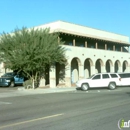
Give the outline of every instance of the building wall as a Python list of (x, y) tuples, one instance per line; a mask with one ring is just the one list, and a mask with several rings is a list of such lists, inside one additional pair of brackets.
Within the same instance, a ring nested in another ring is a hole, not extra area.
[(34, 27), (37, 28), (48, 28), (46, 27), (50, 28), (51, 32), (60, 32), (69, 33), (74, 35), (85, 36), (89, 37), (102, 39), (110, 41), (122, 42), (126, 42), (126, 44), (129, 40), (129, 37), (113, 33), (104, 31), (101, 30), (88, 27), (75, 24), (67, 22), (61, 21), (57, 21), (52, 23), (42, 25), (40, 26)]
[(68, 63), (65, 70), (65, 78), (64, 82), (66, 87), (69, 87), (78, 80), (84, 78), (86, 78), (95, 73), (104, 72), (130, 72), (130, 54), (125, 52), (110, 51), (108, 50), (96, 49), (80, 47), (63, 45), (66, 49), (66, 56), (68, 60)]
[[(36, 29), (39, 28), (39, 29), (43, 28), (50, 28), (50, 33), (57, 32), (61, 32), (59, 33), (63, 35), (59, 38), (61, 38), (65, 41), (65, 45), (62, 46), (66, 48), (66, 54), (67, 62), (68, 62), (66, 66), (62, 65), (61, 65), (57, 63), (50, 68), (46, 73), (46, 77), (41, 84), (41, 86), (49, 85), (52, 89), (53, 88), (60, 84), (64, 84), (64, 86), (69, 87), (73, 84), (78, 80), (84, 78), (86, 78), (95, 73), (104, 72), (130, 72), (130, 53), (128, 53), (129, 43), (129, 37), (117, 34), (104, 31), (83, 26), (65, 22), (61, 21), (51, 23), (35, 27)], [(4, 68), (2, 62), (1, 64), (0, 75), (1, 75), (6, 72)], [(11, 70), (6, 70), (9, 71)]]
[[(63, 34), (60, 38), (61, 38), (65, 41), (65, 45), (62, 45), (67, 49), (66, 51), (66, 55), (68, 62), (69, 63), (65, 66), (61, 66), (57, 64), (53, 67), (50, 70), (49, 74), (50, 80), (49, 78), (50, 87), (56, 87), (56, 85), (65, 83), (65, 86), (69, 87), (78, 80), (84, 78), (86, 78), (91, 75), (95, 73), (110, 71), (111, 72), (129, 72), (130, 70), (130, 55), (127, 50), (128, 50), (129, 45), (129, 37), (109, 32), (103, 31), (101, 30), (83, 26), (61, 21), (57, 21), (55, 22), (35, 27), (40, 29), (43, 28), (47, 28), (49, 27), (51, 32), (59, 32)], [(62, 71), (65, 70), (64, 72)]]

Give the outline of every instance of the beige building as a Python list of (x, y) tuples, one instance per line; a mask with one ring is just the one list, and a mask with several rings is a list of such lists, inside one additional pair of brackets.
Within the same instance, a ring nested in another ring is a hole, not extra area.
[(57, 63), (51, 68), (46, 73), (46, 79), (41, 81), (40, 87), (41, 86), (45, 87), (44, 86), (48, 85), (52, 88), (54, 88), (58, 86), (58, 85), (62, 85), (68, 87), (69, 87), (75, 84), (75, 82), (79, 79), (86, 78), (95, 73), (106, 72), (130, 72), (130, 60), (129, 45), (130, 47), (129, 41), (129, 37), (117, 34), (104, 31), (91, 28), (83, 26), (65, 22), (61, 21), (51, 23), (35, 27), (36, 28), (50, 28), (51, 32), (59, 32), (60, 36), (59, 37), (63, 39), (66, 43), (63, 45), (66, 49), (66, 55), (68, 62), (67, 66), (61, 65)]

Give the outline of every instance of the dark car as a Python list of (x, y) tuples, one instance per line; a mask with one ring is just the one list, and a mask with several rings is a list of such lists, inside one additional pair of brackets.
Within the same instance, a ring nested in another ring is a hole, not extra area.
[(8, 72), (10, 73), (5, 73), (5, 74), (1, 76), (0, 81), (0, 86), (9, 86), (14, 87), (16, 85), (22, 85), (25, 80), (25, 78), (22, 74), (18, 74), (13, 72)]

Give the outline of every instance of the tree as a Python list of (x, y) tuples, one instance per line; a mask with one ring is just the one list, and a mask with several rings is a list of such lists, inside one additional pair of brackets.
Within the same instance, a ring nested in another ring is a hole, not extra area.
[[(0, 61), (4, 62), (6, 66), (6, 68), (9, 68), (13, 70), (16, 70), (25, 72), (32, 81), (36, 81), (40, 78), (40, 74), (43, 73), (45, 73), (45, 70), (53, 64), (57, 62), (61, 64), (66, 64), (65, 49), (63, 46), (60, 46), (64, 43), (60, 38), (58, 41), (58, 33), (50, 33), (50, 29), (49, 28), (43, 29), (28, 29), (24, 27), (20, 30), (21, 29), (15, 29), (13, 33), (2, 33), (1, 37), (0, 38)], [(34, 82), (33, 85), (34, 87)]]

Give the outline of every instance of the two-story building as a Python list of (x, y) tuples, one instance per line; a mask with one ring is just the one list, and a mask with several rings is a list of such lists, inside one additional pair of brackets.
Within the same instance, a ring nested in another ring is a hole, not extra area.
[(78, 79), (86, 78), (95, 73), (106, 72), (130, 72), (130, 60), (129, 45), (130, 47), (129, 41), (129, 37), (121, 35), (92, 28), (61, 21), (51, 23), (35, 27), (36, 28), (47, 28), (49, 27), (51, 32), (59, 32), (59, 38), (63, 38), (61, 39), (66, 43), (63, 45), (66, 49), (66, 55), (68, 64), (65, 66), (66, 65), (61, 65), (57, 63), (51, 68), (46, 73), (46, 75), (45, 84), (41, 84), (41, 86), (49, 85), (52, 88), (62, 84), (64, 86), (69, 87), (73, 85)]

